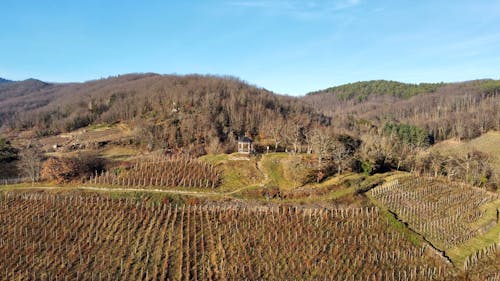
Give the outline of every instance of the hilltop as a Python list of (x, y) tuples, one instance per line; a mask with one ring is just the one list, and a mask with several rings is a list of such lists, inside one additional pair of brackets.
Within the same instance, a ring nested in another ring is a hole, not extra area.
[(9, 83), (13, 81), (11, 81), (0, 77), (0, 84), (5, 83)]
[(309, 93), (306, 95), (310, 96), (322, 94), (334, 95), (337, 99), (346, 101), (349, 100), (356, 100), (360, 102), (364, 101), (374, 95), (387, 95), (399, 98), (409, 98), (421, 94), (430, 93), (434, 92), (439, 88), (445, 85), (445, 83), (427, 83), (413, 84), (384, 80), (374, 80), (370, 81), (363, 81), (337, 86), (314, 92)]
[(73, 131), (87, 126), (101, 124), (129, 123), (132, 128), (137, 128), (143, 144), (153, 148), (177, 148), (200, 145), (205, 146), (211, 145), (216, 149), (221, 149), (232, 140), (248, 134), (267, 138), (275, 126), (285, 127), (296, 120), (301, 120), (302, 126), (307, 127), (317, 124), (329, 124), (329, 119), (298, 99), (276, 94), (264, 89), (250, 85), (238, 79), (230, 77), (191, 75), (184, 76), (149, 74), (131, 74), (80, 83), (59, 84), (30, 80), (6, 84), (0, 87), (0, 126), (16, 130), (32, 130), (36, 136), (49, 136)]
[[(233, 77), (201, 75), (162, 75), (151, 73), (128, 74), (80, 83), (49, 83), (34, 79), (0, 84), (0, 132), (29, 137), (54, 137), (84, 129), (90, 132), (93, 127), (112, 127), (118, 124), (127, 128), (123, 135), (111, 138), (115, 140), (126, 136), (132, 144), (148, 150), (162, 149), (191, 151), (201, 155), (207, 152), (234, 152), (235, 140), (246, 135), (256, 139), (260, 145), (259, 150), (269, 146), (279, 151), (311, 149), (314, 134), (318, 128), (327, 128), (331, 132), (347, 134), (356, 139), (366, 140), (368, 135), (375, 136), (390, 127), (392, 132), (408, 130), (419, 134), (428, 144), (449, 139), (472, 139), (492, 130), (500, 130), (500, 108), (500, 80), (480, 80), (456, 83), (433, 83), (411, 84), (383, 80), (359, 82), (333, 87), (298, 97), (283, 96), (252, 85)], [(399, 135), (413, 143), (407, 136)], [(72, 137), (77, 144), (79, 137)]]
[[(412, 84), (382, 80), (356, 82), (310, 93), (302, 97), (283, 96), (230, 77), (192, 75), (182, 76), (147, 73), (143, 74), (129, 74), (81, 83), (48, 83), (33, 79), (17, 82), (5, 83), (0, 86), (0, 126), (23, 130), (34, 127), (38, 135), (54, 135), (94, 124), (141, 120), (151, 125), (163, 123), (161, 131), (170, 124), (176, 127), (193, 126), (202, 121), (211, 120), (206, 124), (211, 132), (204, 132), (202, 137), (188, 137), (202, 143), (214, 135), (223, 143), (232, 138), (247, 134), (268, 138), (275, 123), (284, 128), (288, 120), (298, 120), (311, 119), (313, 123), (330, 124), (330, 118), (336, 119), (332, 126), (358, 133), (373, 126), (381, 127), (388, 122), (406, 123), (424, 128), (436, 140), (445, 140), (451, 138), (468, 139), (477, 137), (491, 129), (499, 129), (496, 120), (500, 119), (498, 95), (500, 91), (500, 80), (480, 80), (456, 83), (430, 83)], [(311, 127), (311, 122), (302, 122), (301, 127), (306, 128)], [(194, 143), (183, 138), (181, 146)]]
[[(500, 129), (500, 81), (482, 80), (454, 83), (422, 84), (415, 85), (391, 81), (365, 81), (331, 88), (301, 97), (283, 96), (247, 83), (234, 77), (201, 75), (162, 75), (151, 73), (123, 75), (79, 83), (49, 83), (33, 79), (0, 85), (0, 122), (4, 137), (20, 150), (34, 142), (49, 156), (56, 157), (78, 157), (81, 152), (102, 156), (115, 162), (127, 159), (136, 154), (158, 151), (167, 154), (181, 154), (195, 156), (235, 152), (238, 138), (245, 136), (254, 138), (256, 152), (275, 152), (314, 153), (317, 158), (308, 181), (322, 181), (330, 175), (347, 171), (363, 172), (370, 174), (399, 170), (447, 175), (445, 168), (435, 172), (428, 163), (439, 163), (443, 167), (452, 165), (442, 157), (433, 159), (422, 153), (432, 144), (450, 139), (465, 140), (475, 138), (489, 131)], [(477, 185), (485, 185), (485, 181), (467, 171), (454, 176), (466, 175), (470, 182)], [(457, 161), (483, 161), (483, 155), (475, 155), (474, 159), (456, 156)], [(489, 166), (481, 166), (477, 172), (485, 175), (487, 180)]]

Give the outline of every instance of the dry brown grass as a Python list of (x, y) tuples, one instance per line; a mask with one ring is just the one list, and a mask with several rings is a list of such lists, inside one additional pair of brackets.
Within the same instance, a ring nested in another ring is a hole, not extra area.
[(491, 131), (477, 138), (468, 141), (446, 140), (435, 145), (430, 149), (443, 153), (444, 155), (448, 155), (454, 153), (465, 153), (469, 152), (473, 150), (477, 150), (488, 154), (490, 158), (490, 161), (495, 170), (495, 172), (498, 176), (500, 173), (500, 131)]

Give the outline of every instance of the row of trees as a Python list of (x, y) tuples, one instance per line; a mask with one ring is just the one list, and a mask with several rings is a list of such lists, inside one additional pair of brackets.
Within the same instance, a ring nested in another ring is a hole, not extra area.
[[(312, 126), (305, 126), (297, 118), (293, 125), (287, 124), (283, 126), (279, 126), (280, 130), (270, 130), (266, 136), (262, 136), (261, 147), (267, 140), (272, 142), (271, 148), (276, 151), (287, 151), (293, 153), (311, 153), (315, 155), (316, 162), (306, 180), (319, 182), (329, 176), (347, 171), (362, 172), (370, 174), (395, 170), (402, 170), (432, 176), (445, 176), (450, 179), (463, 181), (478, 186), (496, 189), (497, 179), (489, 162), (489, 158), (486, 154), (476, 151), (443, 155), (428, 149), (428, 135), (424, 130), (414, 126), (390, 123), (380, 129), (375, 128), (371, 131), (358, 137), (342, 132), (338, 132), (329, 127), (316, 125)], [(13, 159), (19, 158), (17, 165), (22, 174), (34, 182), (41, 178), (52, 181), (63, 182), (85, 178), (99, 171), (105, 170), (108, 165), (104, 160), (90, 155), (81, 155), (75, 159), (63, 158), (52, 158), (42, 163), (41, 151), (34, 145), (30, 145), (19, 152), (14, 154)], [(195, 156), (209, 152), (233, 152), (231, 145), (236, 145), (234, 140), (225, 146), (220, 144), (213, 150), (202, 148), (200, 153), (190, 156)]]
[(2, 168), (0, 172), (0, 177), (8, 179), (20, 176), (24, 176), (33, 182), (37, 181), (40, 177), (40, 172), (42, 157), (41, 152), (36, 147), (31, 144), (22, 149), (14, 148), (9, 141), (4, 138), (0, 138), (0, 164)]
[(477, 186), (493, 189), (497, 188), (498, 181), (490, 162), (489, 156), (479, 151), (469, 151), (450, 153), (444, 155), (429, 148), (428, 135), (424, 130), (411, 126), (390, 124), (379, 130), (375, 129), (369, 133), (362, 135), (358, 138), (347, 134), (339, 134), (325, 128), (315, 128), (309, 137), (312, 150), (317, 156), (317, 181), (333, 174), (346, 171), (363, 172), (367, 174), (371, 174), (395, 170), (407, 171), (429, 176), (444, 176), (451, 180), (457, 180)]
[(436, 176), (445, 176), (450, 179), (462, 181), (476, 186), (487, 187), (492, 189), (496, 189), (498, 184), (492, 168), (488, 161), (489, 157), (486, 154), (479, 151), (473, 151), (469, 152), (465, 152), (447, 155), (443, 155), (438, 152), (425, 152), (418, 155), (415, 160), (415, 172), (422, 174)]

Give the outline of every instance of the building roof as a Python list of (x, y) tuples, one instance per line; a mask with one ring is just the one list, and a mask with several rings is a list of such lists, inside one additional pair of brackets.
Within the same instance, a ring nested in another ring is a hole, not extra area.
[(240, 138), (238, 141), (238, 142), (245, 143), (251, 143), (254, 141), (250, 138), (245, 136), (245, 137)]

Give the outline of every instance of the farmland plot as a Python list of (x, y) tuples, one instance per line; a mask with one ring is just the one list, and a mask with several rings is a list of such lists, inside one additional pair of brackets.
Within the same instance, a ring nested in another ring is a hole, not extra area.
[(400, 219), (408, 223), (412, 229), (420, 233), (439, 248), (444, 250), (458, 245), (476, 236), (486, 232), (496, 224), (496, 216), (491, 216), (490, 220), (484, 221), (487, 210), (485, 205), (499, 199), (499, 195), (491, 193), (481, 189), (461, 184), (447, 183), (438, 180), (419, 177), (408, 177), (403, 179), (399, 179), (371, 190), (370, 195), (384, 204), (390, 210), (397, 214)]
[(159, 159), (147, 158), (138, 160), (135, 164), (129, 167), (124, 167), (113, 172), (104, 172), (90, 177), (87, 183), (94, 185), (101, 185), (121, 187), (137, 187), (155, 189), (160, 189), (172, 187), (207, 188), (213, 189), (219, 186), (222, 180), (222, 172), (216, 167), (210, 164), (194, 159), (179, 157), (173, 157), (169, 158), (163, 157)]
[(123, 199), (112, 199), (98, 195), (79, 193), (64, 193), (57, 195), (41, 193), (10, 193), (0, 194), (0, 280), (245, 280), (442, 280), (450, 277), (451, 268), (424, 245), (416, 246), (401, 232), (395, 230), (377, 208), (372, 207), (353, 209), (314, 209), (291, 206), (268, 207), (264, 206), (244, 207), (226, 204), (194, 206), (180, 206)]

